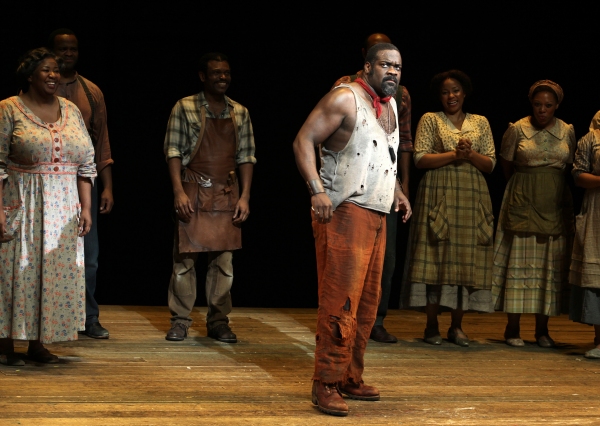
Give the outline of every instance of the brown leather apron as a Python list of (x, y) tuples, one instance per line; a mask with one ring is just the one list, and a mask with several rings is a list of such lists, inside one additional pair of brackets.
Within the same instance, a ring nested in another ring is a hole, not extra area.
[(241, 248), (241, 228), (234, 226), (232, 222), (234, 209), (239, 199), (239, 188), (235, 171), (236, 163), (237, 137), (232, 113), (230, 119), (218, 119), (202, 117), (203, 127), (195, 148), (195, 155), (182, 173), (182, 186), (192, 204), (194, 211), (190, 223), (179, 222), (179, 253), (234, 250)]

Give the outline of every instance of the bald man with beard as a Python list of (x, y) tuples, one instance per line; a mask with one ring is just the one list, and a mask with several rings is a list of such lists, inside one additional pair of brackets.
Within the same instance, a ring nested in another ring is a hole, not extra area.
[[(386, 218), (387, 226), (387, 233), (384, 264), (381, 285), (382, 292), (375, 323), (370, 334), (370, 339), (383, 343), (396, 343), (398, 339), (384, 328), (384, 320), (387, 314), (396, 262), (396, 242), (398, 214), (391, 208)], [(409, 198), (409, 178), (413, 147), (411, 131), (411, 100), (408, 90), (399, 84), (395, 96), (398, 109), (398, 120), (400, 139), (398, 150), (399, 156), (399, 176), (402, 189), (406, 197)], [(362, 48), (362, 55), (364, 59), (368, 51), (371, 47), (379, 43), (392, 43), (387, 35), (380, 33), (374, 33), (367, 37)], [(336, 81), (333, 88), (343, 84), (347, 84), (363, 76), (363, 69), (353, 75), (343, 77)]]
[[(364, 355), (370, 332), (375, 321), (381, 290), (381, 281), (386, 235), (386, 216), (392, 204), (395, 212), (405, 211), (402, 221), (406, 222), (412, 213), (409, 201), (403, 193), (397, 178), (397, 151), (399, 139), (396, 102), (392, 96), (396, 92), (401, 73), (402, 60), (398, 50), (393, 44), (379, 43), (371, 48), (365, 58), (362, 77), (339, 87), (325, 95), (313, 110), (300, 130), (293, 144), (297, 166), (309, 189), (317, 260), (318, 290), (318, 307), (312, 401), (323, 413), (339, 416), (348, 415), (348, 407), (342, 396), (362, 401), (375, 401), (380, 399), (378, 388), (363, 383)], [(315, 146), (321, 146), (321, 168), (317, 171)]]

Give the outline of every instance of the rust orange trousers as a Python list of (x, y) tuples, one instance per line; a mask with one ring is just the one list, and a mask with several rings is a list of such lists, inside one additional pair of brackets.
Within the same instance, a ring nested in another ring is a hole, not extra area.
[(360, 207), (350, 202), (344, 202), (337, 207), (329, 224), (321, 224), (316, 221), (314, 213), (312, 223), (316, 249), (318, 280), (318, 295), (319, 301), (317, 322), (314, 379), (329, 384), (361, 383), (364, 366), (364, 354), (372, 327), (375, 321), (381, 292), (381, 280), (386, 238), (386, 227), (385, 214)]

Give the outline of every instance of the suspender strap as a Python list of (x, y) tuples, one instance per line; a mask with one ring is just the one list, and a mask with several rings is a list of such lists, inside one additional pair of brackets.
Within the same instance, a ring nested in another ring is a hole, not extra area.
[(82, 77), (78, 75), (77, 78), (79, 82), (83, 88), (91, 108), (90, 127), (89, 132), (94, 148), (96, 145), (96, 141), (93, 128), (95, 113), (95, 103), (93, 99), (92, 95), (87, 85)]

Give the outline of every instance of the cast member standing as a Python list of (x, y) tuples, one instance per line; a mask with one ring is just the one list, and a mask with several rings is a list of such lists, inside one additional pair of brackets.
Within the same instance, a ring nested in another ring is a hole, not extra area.
[(75, 104), (80, 110), (95, 149), (95, 159), (97, 170), (103, 188), (98, 201), (98, 185), (92, 186), (92, 228), (84, 239), (85, 253), (86, 301), (86, 321), (84, 334), (90, 337), (98, 339), (109, 339), (109, 331), (99, 323), (99, 307), (95, 297), (98, 263), (99, 247), (97, 223), (97, 213), (104, 214), (110, 213), (113, 207), (112, 166), (113, 162), (108, 135), (106, 109), (103, 93), (95, 84), (78, 74), (76, 70), (79, 52), (78, 40), (72, 30), (61, 28), (52, 32), (49, 38), (49, 47), (59, 57), (63, 60), (60, 83), (56, 95), (66, 98)]
[(594, 116), (590, 124), (589, 130), (591, 131), (595, 129), (600, 129), (600, 111), (598, 111)]
[(14, 351), (13, 340), (29, 340), (28, 356), (33, 362), (56, 363), (60, 360), (43, 346), (47, 343), (76, 340), (85, 323), (85, 287), (83, 238), (90, 230), (92, 217), (90, 196), (92, 180), (96, 175), (93, 147), (80, 112), (73, 103), (55, 95), (60, 78), (58, 59), (55, 54), (43, 47), (29, 52), (23, 57), (17, 70), (22, 94), (3, 100), (0, 106), (0, 363), (15, 366), (24, 365), (23, 361)]
[(554, 342), (549, 335), (548, 326), (549, 316), (560, 315), (561, 293), (567, 286), (573, 227), (573, 218), (571, 194), (565, 182), (566, 165), (572, 163), (576, 144), (574, 127), (555, 117), (555, 112), (563, 99), (563, 89), (551, 80), (540, 80), (531, 86), (528, 94), (534, 113), (510, 125), (503, 137), (500, 155), (505, 176), (508, 181), (504, 194), (495, 237), (493, 265), (493, 293), (496, 309), (507, 313), (508, 321), (504, 335), (507, 344), (511, 346), (525, 346), (520, 334), (520, 317), (523, 312), (536, 314), (535, 338), (540, 347), (554, 347)]
[[(381, 279), (385, 242), (385, 216), (393, 202), (396, 210), (405, 209), (404, 222), (411, 216), (410, 205), (397, 180), (397, 151), (399, 140), (396, 103), (392, 96), (396, 91), (400, 79), (402, 62), (398, 49), (389, 43), (380, 43), (370, 49), (365, 59), (363, 77), (329, 92), (315, 107), (300, 130), (294, 142), (294, 151), (298, 168), (308, 185), (311, 196), (313, 233), (315, 237), (319, 286), (319, 300), (312, 396), (312, 401), (325, 413), (342, 416), (347, 415), (348, 408), (340, 392), (354, 399), (367, 400), (379, 400), (379, 390), (363, 383), (364, 353), (375, 319), (381, 291)], [(316, 167), (315, 146), (321, 144), (322, 167), (319, 174)]]
[(436, 346), (442, 343), (438, 321), (439, 308), (451, 310), (451, 325), (447, 334), (448, 340), (460, 346), (469, 346), (469, 340), (462, 328), (462, 319), (465, 311), (493, 312), (491, 293), (491, 275), (493, 227), (492, 205), (487, 185), (482, 172), (491, 173), (496, 163), (493, 137), (486, 117), (463, 112), (463, 104), (472, 92), (471, 79), (459, 69), (436, 74), (431, 83), (432, 95), (441, 102), (442, 111), (425, 114), (419, 122), (415, 138), (414, 159), (416, 167), (429, 169), (419, 183), (415, 204), (415, 216), (409, 234), (409, 246), (404, 273), (401, 303), (401, 308), (424, 308), (428, 318), (423, 340)]
[(569, 279), (571, 286), (571, 293), (569, 314), (571, 320), (587, 324), (594, 325), (595, 334), (594, 343), (595, 347), (584, 354), (586, 358), (600, 359), (600, 213), (600, 130), (594, 128), (585, 136), (579, 140), (574, 160), (574, 167), (572, 172), (576, 185), (586, 189), (583, 200), (580, 214), (576, 216), (576, 230), (571, 261)]
[[(232, 308), (230, 291), (233, 280), (232, 251), (241, 248), (241, 224), (248, 218), (251, 181), (256, 160), (253, 130), (248, 110), (225, 95), (231, 81), (230, 65), (227, 57), (220, 53), (208, 53), (201, 58), (199, 64), (199, 76), (205, 88), (198, 94), (178, 100), (171, 113), (164, 144), (164, 148), (174, 193), (174, 209), (177, 217), (173, 253), (173, 269), (168, 292), (168, 303), (172, 316), (171, 327), (166, 336), (167, 340), (183, 341), (192, 322), (190, 317), (196, 298), (196, 278), (195, 263), (200, 252), (207, 252), (209, 264), (205, 287), (208, 309), (206, 324), (209, 337), (228, 343), (237, 343), (237, 336), (230, 330), (228, 315)], [(236, 169), (240, 169), (241, 192), (238, 183)]]
[[(386, 217), (386, 243), (381, 288), (381, 298), (378, 308), (376, 321), (370, 333), (370, 338), (375, 341), (385, 343), (397, 343), (397, 338), (385, 329), (384, 322), (388, 309), (393, 277), (396, 264), (396, 243), (398, 214), (392, 205)], [(409, 198), (409, 176), (413, 147), (411, 131), (411, 98), (405, 86), (398, 85), (397, 92), (393, 95), (397, 102), (399, 134), (400, 139), (398, 149), (399, 172), (402, 190), (407, 198)], [(363, 60), (371, 47), (378, 43), (392, 43), (385, 34), (373, 33), (365, 41), (362, 50)], [(363, 71), (359, 70), (356, 74), (343, 77), (336, 81), (334, 88), (341, 84), (347, 84), (363, 76)]]

